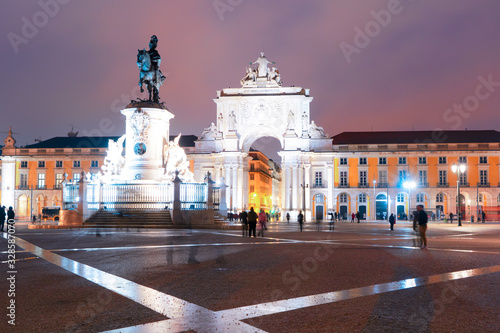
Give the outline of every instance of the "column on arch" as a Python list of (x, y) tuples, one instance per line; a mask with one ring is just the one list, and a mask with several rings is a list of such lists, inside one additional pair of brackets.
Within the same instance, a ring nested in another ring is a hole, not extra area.
[(305, 209), (309, 216), (309, 220), (313, 218), (314, 214), (312, 211), (311, 200), (311, 184), (310, 180), (311, 176), (311, 165), (309, 164), (305, 164), (302, 172), (304, 173), (303, 177), (304, 181), (304, 185), (305, 189), (303, 193), (305, 196)]
[(225, 172), (225, 182), (227, 187), (226, 190), (226, 202), (228, 211), (231, 211), (233, 206), (232, 203), (232, 187), (231, 170), (231, 166), (228, 164), (224, 166)]
[(297, 164), (293, 164), (295, 165), (292, 165), (292, 184), (291, 182), (292, 188), (292, 209), (296, 211), (300, 210), (301, 209), (297, 209), (300, 207), (298, 191), (298, 187), (300, 187), (299, 177), (299, 173), (298, 172), (299, 167)]
[(329, 164), (326, 168), (327, 182), (327, 190), (328, 188), (327, 196), (328, 194), (327, 203), (327, 211), (331, 211), (332, 212), (337, 210), (334, 206), (334, 199), (333, 195), (334, 189), (334, 169), (333, 165)]
[(238, 191), (241, 187), (238, 176), (239, 170), (239, 166), (234, 165), (232, 169), (232, 174), (233, 186), (232, 190), (233, 202), (233, 206), (234, 210), (238, 211), (241, 208), (240, 203), (241, 191)]

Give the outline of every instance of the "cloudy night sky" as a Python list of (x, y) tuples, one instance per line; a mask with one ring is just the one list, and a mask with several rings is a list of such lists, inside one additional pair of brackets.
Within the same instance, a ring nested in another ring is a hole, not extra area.
[[(2, 116), (0, 129), (3, 138), (11, 125), (19, 146), (34, 143), (34, 139), (66, 135), (72, 125), (82, 135), (122, 135), (125, 131), (124, 117), (118, 111), (133, 98), (142, 97), (138, 93), (137, 49), (148, 48), (149, 37), (155, 33), (159, 38), (158, 51), (162, 57), (161, 70), (168, 76), (159, 94), (175, 117), (171, 122), (171, 132), (198, 135), (216, 119), (215, 91), (229, 87), (239, 87), (247, 65), (258, 58), (261, 50), (279, 68), (284, 84), (309, 88), (314, 99), (311, 105), (311, 118), (331, 136), (344, 131), (488, 129), (499, 130), (500, 80), (500, 1), (461, 1), (401, 0), (399, 5), (393, 1), (314, 1), (214, 0), (202, 1), (66, 1), (54, 8), (55, 0), (35, 1), (3, 1), (1, 5), (1, 72)], [(469, 104), (459, 112), (453, 104)]]

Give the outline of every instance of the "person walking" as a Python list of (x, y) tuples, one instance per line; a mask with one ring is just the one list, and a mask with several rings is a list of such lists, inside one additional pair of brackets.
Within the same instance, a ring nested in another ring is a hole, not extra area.
[(486, 213), (485, 215), (484, 209), (481, 213), (482, 219), (482, 223), (485, 223)]
[(264, 236), (264, 230), (266, 230), (266, 226), (267, 216), (263, 209), (261, 209), (258, 216), (259, 228), (258, 236), (262, 235), (263, 238)]
[(1, 231), (4, 231), (4, 226), (6, 217), (5, 206), (1, 206), (0, 209), (0, 227)]
[(449, 215), (450, 219), (450, 223), (453, 223), (453, 216), (454, 216), (452, 212), (450, 212)]
[(427, 249), (427, 244), (426, 233), (427, 229), (428, 217), (427, 213), (423, 210), (423, 205), (417, 205), (417, 210), (418, 222), (421, 240), (422, 241), (421, 245), (421, 249)]
[(334, 227), (335, 219), (336, 212), (334, 213), (330, 213), (331, 215), (329, 226), (329, 230), (332, 231), (334, 231)]
[(256, 212), (255, 212), (253, 207), (251, 207), (250, 211), (247, 218), (248, 219), (249, 231), (249, 237), (251, 237), (253, 231), (253, 236), (256, 237), (256, 226), (258, 217)]
[(290, 219), (290, 215), (288, 212), (286, 215), (287, 224), (289, 224)]
[(297, 218), (300, 228), (301, 233), (303, 229), (303, 223), (304, 217), (302, 213), (302, 209), (299, 213), (298, 217)]
[(361, 215), (358, 210), (356, 214), (357, 223), (361, 223), (360, 222)]
[(242, 234), (244, 237), (248, 235), (248, 214), (244, 209), (240, 214), (240, 218), (242, 225)]
[(355, 215), (354, 211), (351, 215), (351, 223), (354, 223), (355, 221)]
[(392, 212), (389, 218), (390, 228), (391, 231), (395, 229), (393, 229), (394, 227), (394, 223), (395, 225), (396, 221), (395, 217), (393, 213)]

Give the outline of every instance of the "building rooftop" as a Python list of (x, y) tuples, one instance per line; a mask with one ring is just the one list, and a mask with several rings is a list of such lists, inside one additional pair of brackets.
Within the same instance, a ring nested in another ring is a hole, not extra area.
[(365, 145), (372, 144), (449, 144), (453, 143), (457, 144), (466, 143), (500, 143), (500, 132), (493, 130), (463, 130), (459, 131), (386, 131), (364, 132), (343, 132), (332, 137), (333, 141), (333, 145), (340, 145), (361, 144)]
[[(56, 137), (33, 144), (27, 145), (21, 148), (28, 149), (64, 148), (108, 148), (108, 140), (112, 140), (116, 141), (120, 138), (117, 136), (97, 136), (95, 137)], [(195, 140), (197, 140), (197, 136), (193, 135), (186, 135), (181, 137), (179, 143), (180, 147), (195, 147)], [(174, 140), (176, 136), (170, 136), (169, 140)]]

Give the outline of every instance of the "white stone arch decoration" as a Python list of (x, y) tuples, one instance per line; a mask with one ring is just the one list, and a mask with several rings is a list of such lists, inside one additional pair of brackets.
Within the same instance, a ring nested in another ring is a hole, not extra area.
[[(310, 115), (310, 104), (314, 98), (309, 95), (309, 89), (293, 86), (287, 87), (282, 85), (281, 76), (278, 69), (263, 54), (245, 70), (246, 74), (241, 81), (241, 88), (225, 88), (217, 92), (217, 96), (214, 100), (216, 107), (216, 122), (205, 129), (195, 144), (195, 153), (193, 157), (196, 181), (203, 176), (199, 170), (212, 170), (213, 180), (217, 182), (223, 179), (227, 188), (226, 205), (240, 211), (249, 204), (248, 163), (248, 153), (252, 145), (260, 138), (269, 137), (277, 139), (282, 147), (280, 152), (282, 168), (281, 178), (282, 208), (282, 216), (298, 214), (300, 210), (305, 209), (306, 220), (312, 217), (311, 166), (312, 159), (305, 156), (314, 152), (322, 152), (321, 156), (317, 155), (317, 160), (321, 159), (333, 161), (332, 141), (323, 128), (315, 124)], [(324, 193), (328, 200), (324, 210), (334, 208), (333, 190), (329, 189)], [(288, 189), (288, 196), (283, 190)]]

